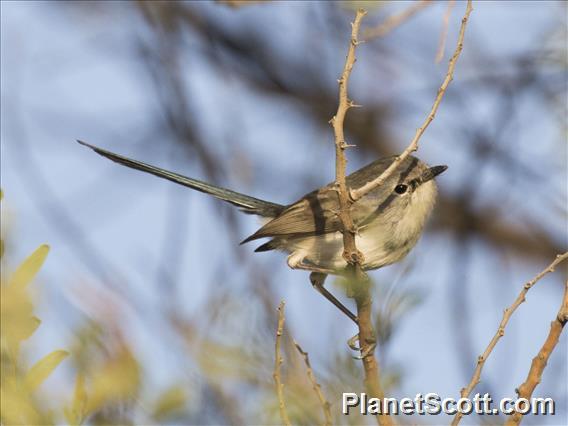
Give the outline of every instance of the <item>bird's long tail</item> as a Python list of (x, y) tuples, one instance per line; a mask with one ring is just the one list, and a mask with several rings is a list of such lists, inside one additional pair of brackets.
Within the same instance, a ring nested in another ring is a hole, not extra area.
[(148, 173), (157, 176), (210, 195), (239, 207), (244, 213), (254, 214), (265, 217), (276, 217), (285, 207), (281, 205), (259, 199), (213, 185), (172, 172), (135, 160), (110, 152), (78, 140), (77, 142), (92, 149), (98, 154), (122, 165)]

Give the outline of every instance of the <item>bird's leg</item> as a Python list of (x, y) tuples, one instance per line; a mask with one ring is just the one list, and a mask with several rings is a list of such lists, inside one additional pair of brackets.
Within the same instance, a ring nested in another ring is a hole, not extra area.
[(366, 358), (369, 354), (372, 354), (375, 350), (377, 346), (377, 343), (375, 339), (374, 338), (372, 342), (371, 340), (369, 347), (365, 350), (362, 352), (360, 356), (356, 357), (356, 359), (362, 359)]
[[(318, 266), (305, 263), (303, 257), (293, 254), (288, 257), (288, 265), (293, 269), (310, 270), (310, 281), (313, 287), (321, 294), (333, 304), (356, 324), (358, 325), (358, 318), (323, 286), (327, 275), (332, 274), (337, 274), (337, 271), (318, 267)], [(356, 343), (359, 339), (359, 334), (357, 334), (348, 340), (348, 346), (355, 351), (361, 351), (361, 347)], [(376, 349), (376, 342), (371, 342), (370, 346), (358, 356), (353, 358), (360, 359), (364, 359)]]
[[(321, 293), (325, 297), (353, 321), (358, 325), (358, 320), (356, 316), (337, 299), (324, 287), (324, 282), (328, 274), (321, 272), (316, 272), (312, 271), (310, 275), (310, 281), (315, 289)], [(359, 347), (356, 342), (359, 341), (359, 333), (358, 333), (348, 340), (347, 345), (354, 351), (362, 351), (361, 355), (353, 357), (356, 359), (364, 359), (376, 349), (376, 341), (371, 343), (371, 344), (364, 352), (359, 344)]]
[(367, 340), (370, 344), (369, 347), (362, 351), (362, 349), (362, 348), (355, 343), (359, 340), (359, 334), (355, 334), (348, 342), (348, 345), (352, 350), (357, 351), (361, 351), (361, 355), (352, 357), (355, 359), (361, 360), (365, 358), (370, 354), (373, 353), (376, 348), (377, 344), (376, 339), (375, 341), (374, 337), (372, 341)]
[(323, 286), (328, 274), (337, 274), (337, 271), (329, 269), (321, 268), (315, 265), (308, 264), (304, 262), (304, 256), (297, 253), (293, 253), (288, 256), (287, 262), (290, 268), (310, 271), (310, 281), (313, 287), (329, 301), (354, 322), (358, 325), (358, 321), (357, 317)]
[(358, 320), (356, 316), (325, 288), (324, 284), (327, 274), (322, 272), (316, 271), (312, 271), (310, 275), (310, 281), (313, 287), (348, 317), (356, 324), (358, 324)]

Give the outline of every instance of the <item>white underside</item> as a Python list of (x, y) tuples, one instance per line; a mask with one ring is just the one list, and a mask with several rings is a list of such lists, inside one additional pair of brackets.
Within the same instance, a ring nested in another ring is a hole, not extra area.
[[(404, 258), (417, 242), (421, 234), (426, 219), (432, 209), (436, 194), (436, 187), (433, 180), (424, 184), (413, 193), (411, 203), (406, 209), (406, 213), (398, 217), (383, 218), (361, 229), (355, 240), (357, 249), (363, 254), (364, 258), (362, 268), (366, 270), (375, 269), (394, 263)], [(282, 240), (280, 245), (289, 253), (288, 263), (291, 268), (296, 268), (304, 262), (319, 268), (336, 270), (345, 268), (347, 264), (343, 257), (343, 236), (339, 231), (322, 235)]]
[[(343, 257), (343, 235), (339, 232), (324, 235), (291, 240), (284, 243), (291, 255), (288, 261), (290, 267), (297, 267), (300, 263), (305, 262), (323, 269), (331, 269), (336, 270), (345, 268), (348, 265)], [(364, 270), (375, 269), (396, 262), (408, 252), (406, 250), (404, 254), (397, 252), (386, 252), (383, 240), (380, 236), (381, 231), (368, 228), (355, 237), (356, 248), (364, 255), (364, 261), (362, 265)]]

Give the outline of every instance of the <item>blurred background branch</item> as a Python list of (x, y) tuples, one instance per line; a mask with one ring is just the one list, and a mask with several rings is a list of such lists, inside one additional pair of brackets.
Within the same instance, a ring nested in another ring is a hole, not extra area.
[[(116, 404), (103, 400), (87, 422), (218, 424), (278, 423), (279, 413), (272, 379), (273, 352), (264, 345), (273, 339), (276, 322), (272, 307), (287, 299), (287, 327), (310, 355), (314, 371), (331, 405), (332, 423), (359, 424), (372, 421), (356, 415), (347, 419), (339, 414), (341, 391), (361, 392), (362, 373), (343, 345), (354, 329), (306, 283), (307, 274), (287, 269), (280, 253), (256, 255), (239, 241), (258, 225), (252, 218), (201, 196), (105, 162), (76, 147), (76, 138), (179, 172), (277, 202), (288, 203), (333, 179), (332, 133), (327, 123), (335, 108), (341, 52), (355, 4), (344, 2), (257, 2), (231, 8), (219, 2), (1, 2), (1, 127), (2, 235), (5, 245), (1, 272), (11, 270), (44, 240), (52, 247), (34, 302), (43, 326), (21, 347), (31, 365), (55, 348), (65, 348), (71, 354), (37, 390), (55, 403), (83, 393), (77, 373), (84, 373), (84, 392), (88, 395), (96, 386), (89, 374), (124, 372), (125, 390), (133, 393)], [(477, 2), (457, 74), (420, 150), (423, 161), (450, 166), (440, 183), (440, 198), (425, 236), (405, 262), (372, 273), (383, 382), (387, 394), (400, 397), (431, 390), (450, 397), (469, 377), (478, 351), (485, 346), (501, 316), (503, 301), (515, 298), (517, 282), (567, 247), (567, 48), (566, 4)], [(434, 62), (449, 3), (431, 2), (387, 34), (364, 44), (349, 92), (364, 107), (351, 111), (345, 122), (346, 139), (357, 146), (349, 160), (352, 171), (378, 157), (401, 153), (432, 100), (445, 70)], [(499, 399), (524, 380), (536, 344), (547, 337), (533, 318), (551, 318), (550, 302), (561, 297), (566, 270), (546, 277), (508, 328), (508, 338), (495, 348), (479, 389)], [(288, 412), (291, 422), (321, 423), (321, 408), (293, 342), (283, 339)], [(564, 333), (537, 390), (544, 395), (567, 401)], [(402, 2), (366, 2), (368, 28), (374, 28), (416, 5)], [(526, 423), (555, 423), (566, 420), (566, 403), (561, 403), (554, 419), (525, 417)], [(460, 25), (450, 18), (447, 40), (456, 40)]]

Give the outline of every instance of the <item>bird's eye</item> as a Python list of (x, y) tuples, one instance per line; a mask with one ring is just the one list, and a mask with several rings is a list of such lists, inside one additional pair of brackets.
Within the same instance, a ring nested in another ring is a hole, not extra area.
[(400, 184), (395, 187), (395, 192), (400, 195), (405, 193), (407, 191), (408, 187), (408, 186), (404, 184)]

